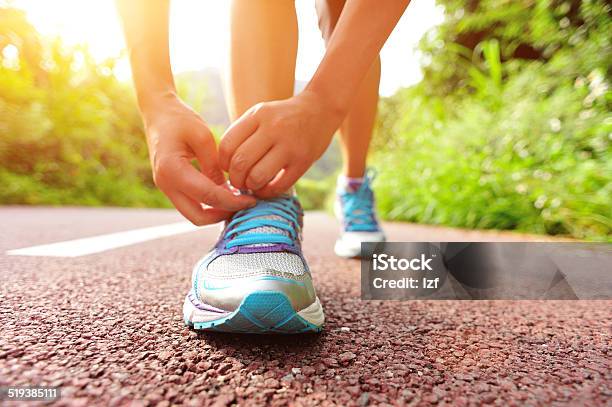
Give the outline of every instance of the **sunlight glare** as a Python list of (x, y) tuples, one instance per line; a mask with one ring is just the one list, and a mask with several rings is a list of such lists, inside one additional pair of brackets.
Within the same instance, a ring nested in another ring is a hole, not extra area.
[[(42, 34), (48, 36), (60, 36), (69, 45), (86, 44), (95, 58), (100, 61), (109, 57), (121, 57), (113, 73), (122, 80), (128, 80), (130, 76), (129, 65), (125, 57), (122, 33), (113, 0), (55, 0), (51, 1), (31, 0), (14, 0), (9, 3), (25, 10), (29, 19)], [(172, 64), (175, 72), (196, 71), (208, 68), (223, 70), (227, 57), (230, 1), (206, 0), (182, 0), (172, 2), (171, 15), (171, 52)], [(382, 64), (381, 95), (392, 95), (398, 88), (418, 82), (421, 78), (418, 56), (414, 49), (422, 35), (429, 29), (442, 21), (443, 11), (431, 0), (414, 0), (389, 39), (381, 54)], [(317, 27), (317, 20), (313, 0), (296, 0), (300, 38), (296, 78), (302, 81), (309, 81), (324, 53), (323, 42)]]

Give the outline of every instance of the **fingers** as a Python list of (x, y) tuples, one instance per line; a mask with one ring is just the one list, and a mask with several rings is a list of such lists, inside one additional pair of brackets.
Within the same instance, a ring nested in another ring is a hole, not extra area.
[(226, 171), (230, 171), (230, 164), (234, 154), (240, 145), (256, 131), (258, 127), (258, 123), (250, 110), (235, 121), (225, 132), (219, 145), (219, 163), (221, 168)]
[(235, 195), (228, 189), (216, 184), (198, 172), (190, 163), (183, 161), (181, 175), (177, 181), (177, 187), (187, 195), (198, 202), (201, 202), (213, 207), (233, 211), (237, 211), (255, 204), (255, 198), (245, 195)]
[(307, 170), (308, 166), (300, 165), (293, 165), (286, 168), (274, 179), (260, 190), (255, 190), (255, 196), (266, 199), (272, 198), (281, 195), (290, 189), (304, 173)]
[(245, 181), (253, 166), (261, 159), (267, 157), (270, 153), (270, 149), (271, 145), (266, 138), (264, 138), (260, 132), (256, 132), (241, 145), (236, 149), (231, 159), (229, 170), (229, 176), (231, 184), (238, 189), (245, 189)]
[(189, 145), (193, 151), (200, 165), (202, 173), (210, 179), (216, 184), (221, 184), (225, 183), (225, 177), (219, 165), (218, 161), (216, 145), (213, 136), (210, 132), (197, 135), (195, 134), (191, 136)]
[(245, 183), (246, 187), (254, 191), (258, 190), (262, 188), (276, 177), (279, 172), (288, 164), (288, 156), (282, 152), (280, 148), (273, 148), (267, 153), (249, 170)]
[(229, 218), (234, 212), (208, 207), (204, 207), (199, 203), (189, 198), (185, 195), (179, 192), (174, 192), (176, 193), (168, 194), (169, 198), (180, 213), (195, 225), (200, 226), (216, 223)]
[(218, 185), (196, 170), (185, 157), (175, 157), (161, 162), (158, 170), (156, 182), (161, 189), (168, 195), (175, 191), (179, 191), (197, 203), (203, 203), (218, 209), (222, 209), (234, 212), (255, 205), (256, 201), (252, 196), (242, 195), (236, 195), (227, 188), (222, 185)]

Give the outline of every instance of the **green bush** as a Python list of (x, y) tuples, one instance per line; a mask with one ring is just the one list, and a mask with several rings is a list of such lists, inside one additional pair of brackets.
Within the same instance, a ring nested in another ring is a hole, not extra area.
[[(579, 41), (572, 34), (551, 36), (556, 52), (531, 59), (506, 57), (500, 44), (509, 41), (500, 32), (503, 11), (493, 12), (498, 1), (478, 1), (479, 22), (486, 21), (485, 15), (494, 14), (494, 30), (479, 25), (481, 35), (500, 35), (501, 40), (486, 38), (469, 51), (458, 44), (439, 49), (426, 42), (424, 49), (436, 49), (426, 70), (429, 80), (399, 92), (382, 103), (376, 146), (375, 160), (379, 169), (378, 198), (384, 216), (391, 219), (474, 228), (514, 229), (528, 232), (569, 235), (578, 238), (608, 240), (612, 229), (612, 158), (610, 152), (612, 121), (610, 113), (609, 68), (601, 55), (610, 55), (609, 22), (602, 2), (584, 2), (578, 13), (584, 24), (574, 29), (582, 35)], [(512, 10), (517, 11), (518, 3), (528, 18), (551, 17), (541, 10), (535, 11), (521, 2), (515, 2)], [(452, 39), (450, 32), (467, 24), (451, 19), (438, 31)], [(546, 46), (526, 34), (523, 39), (537, 50)], [(442, 61), (453, 61), (454, 65), (441, 66)]]
[(141, 206), (168, 206), (168, 202), (153, 185), (144, 137), (133, 94), (128, 85), (120, 84), (113, 75), (113, 60), (100, 64), (95, 62), (84, 48), (67, 48), (57, 40), (43, 40), (27, 21), (21, 11), (9, 8), (0, 8), (0, 18), (3, 23), (0, 29), (0, 119), (0, 202), (11, 204), (63, 204)]
[(333, 199), (333, 194), (331, 193), (334, 189), (334, 177), (329, 177), (322, 180), (316, 180), (305, 178), (300, 179), (296, 185), (296, 191), (302, 205), (305, 210), (310, 210), (331, 209), (331, 199)]

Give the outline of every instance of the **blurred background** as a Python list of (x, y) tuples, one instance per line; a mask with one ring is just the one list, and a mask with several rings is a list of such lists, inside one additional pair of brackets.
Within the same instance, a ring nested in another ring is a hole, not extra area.
[[(612, 54), (612, 7), (605, 0), (413, 0), (382, 52), (381, 102), (370, 162), (379, 172), (375, 186), (381, 213), (385, 219), (471, 228), (506, 229), (595, 240), (612, 240), (612, 126), (610, 81)], [(0, 204), (170, 207), (170, 202), (153, 186), (142, 127), (135, 102), (120, 26), (112, 0), (0, 0)], [(221, 77), (226, 60), (229, 1), (175, 0), (172, 4), (171, 29), (172, 62), (181, 96), (221, 134), (229, 123), (224, 102)], [(340, 163), (336, 142), (297, 185), (303, 204), (309, 209), (329, 208)], [(324, 52), (312, 0), (296, 0), (300, 29), (296, 92), (301, 89), (313, 73)]]

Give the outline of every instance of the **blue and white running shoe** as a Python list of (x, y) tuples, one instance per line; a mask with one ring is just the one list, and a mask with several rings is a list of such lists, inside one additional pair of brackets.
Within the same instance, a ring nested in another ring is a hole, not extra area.
[(343, 182), (339, 179), (337, 190), (337, 198), (335, 208), (336, 216), (342, 221), (342, 227), (341, 234), (335, 245), (335, 252), (338, 256), (345, 257), (359, 257), (362, 255), (361, 250), (361, 242), (382, 242), (386, 240), (385, 235), (380, 226), (375, 213), (374, 195), (371, 186), (374, 176), (373, 171), (368, 170), (362, 180), (356, 183), (347, 182)]
[(226, 225), (214, 249), (196, 264), (192, 276), (192, 288), (185, 300), (183, 308), (185, 323), (195, 329), (243, 333), (296, 333), (321, 331), (324, 320), (323, 310), (314, 289), (310, 272), (301, 250), (301, 235), (303, 212), (296, 197), (284, 196), (270, 200), (260, 200), (255, 207), (237, 212)]

